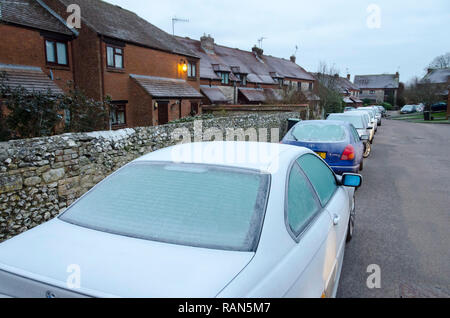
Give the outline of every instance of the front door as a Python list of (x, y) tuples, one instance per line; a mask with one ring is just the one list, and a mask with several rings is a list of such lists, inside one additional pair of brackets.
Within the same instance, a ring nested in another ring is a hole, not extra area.
[(158, 102), (158, 124), (160, 125), (164, 125), (168, 123), (169, 122), (168, 105), (170, 103), (166, 102)]

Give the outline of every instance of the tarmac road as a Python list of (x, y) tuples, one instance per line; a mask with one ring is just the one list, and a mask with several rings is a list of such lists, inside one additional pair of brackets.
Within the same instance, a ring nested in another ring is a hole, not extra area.
[[(365, 161), (363, 186), (358, 190), (356, 201), (357, 213), (356, 230), (353, 240), (347, 247), (341, 279), (338, 297), (385, 297), (389, 298), (430, 297), (450, 297), (450, 125), (428, 124), (419, 124), (388, 120), (384, 120), (375, 138), (371, 157)], [(367, 288), (367, 281), (372, 272), (368, 273), (367, 268), (372, 264), (379, 265), (381, 272), (381, 288)]]

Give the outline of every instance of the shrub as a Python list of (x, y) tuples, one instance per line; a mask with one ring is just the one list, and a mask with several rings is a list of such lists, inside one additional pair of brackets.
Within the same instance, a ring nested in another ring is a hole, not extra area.
[(96, 101), (92, 98), (88, 98), (81, 90), (74, 88), (70, 82), (69, 85), (69, 92), (66, 94), (59, 97), (59, 106), (65, 113), (65, 123), (64, 127), (66, 132), (88, 132), (98, 130), (103, 130), (108, 128), (109, 118), (109, 110), (112, 106), (110, 102), (110, 98), (108, 97), (103, 101)]
[(380, 105), (382, 106), (387, 110), (392, 110), (393, 108), (393, 106), (389, 103), (385, 102)]

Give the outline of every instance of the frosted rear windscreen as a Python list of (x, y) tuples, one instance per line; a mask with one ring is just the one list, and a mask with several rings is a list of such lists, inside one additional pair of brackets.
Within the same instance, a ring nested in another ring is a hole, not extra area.
[(135, 163), (120, 170), (100, 184), (60, 216), (61, 220), (84, 227), (115, 234), (155, 241), (197, 247), (241, 251), (254, 251), (258, 242), (264, 217), (266, 201), (271, 176), (248, 170), (231, 169), (209, 166), (184, 165), (157, 163)]

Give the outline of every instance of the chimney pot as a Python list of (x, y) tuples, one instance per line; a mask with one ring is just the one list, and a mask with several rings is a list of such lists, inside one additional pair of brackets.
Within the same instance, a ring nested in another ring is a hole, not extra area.
[(263, 51), (264, 53), (263, 49), (259, 48), (255, 45), (252, 49), (252, 52), (257, 55), (257, 56), (261, 58), (263, 55)]
[(296, 56), (294, 55), (293, 54), (290, 58), (291, 62), (296, 63)]
[(347, 78), (350, 82), (351, 78), (351, 74), (347, 74)]

